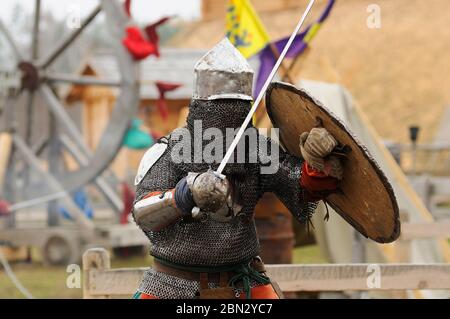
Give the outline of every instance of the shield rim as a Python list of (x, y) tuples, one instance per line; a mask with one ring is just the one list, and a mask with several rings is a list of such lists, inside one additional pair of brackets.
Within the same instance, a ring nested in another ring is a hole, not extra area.
[[(394, 221), (393, 230), (390, 237), (383, 237), (373, 238), (368, 236), (361, 225), (355, 222), (349, 215), (344, 212), (336, 205), (326, 199), (325, 200), (342, 218), (360, 233), (367, 238), (370, 238), (379, 243), (390, 243), (396, 240), (400, 236), (401, 228), (399, 217), (399, 208), (393, 188), (387, 177), (381, 169), (378, 164), (365, 145), (361, 143), (354, 133), (350, 130), (344, 122), (320, 102), (311, 96), (305, 91), (289, 83), (281, 82), (272, 82), (267, 89), (265, 100), (266, 110), (273, 126), (278, 128), (274, 120), (270, 102), (273, 89), (283, 89), (298, 95), (312, 103), (333, 120), (334, 124), (338, 126), (341, 130), (345, 131), (348, 136), (360, 150), (363, 154), (364, 158), (368, 161), (382, 183), (384, 185), (392, 204)], [(279, 135), (279, 140), (283, 147), (290, 153), (282, 139), (281, 133)]]

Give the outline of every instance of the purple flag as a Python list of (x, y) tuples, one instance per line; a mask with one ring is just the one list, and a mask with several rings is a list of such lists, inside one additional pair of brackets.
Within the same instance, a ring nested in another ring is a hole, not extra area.
[[(258, 96), (258, 95), (274, 66), (276, 62), (276, 59), (269, 45), (267, 45), (264, 49), (260, 51), (259, 55), (260, 61), (260, 67), (258, 73), (255, 87), (254, 96)], [(310, 29), (311, 25), (302, 32), (297, 35), (294, 40), (285, 57), (293, 58), (303, 53), (308, 45), (303, 39)], [(335, 0), (330, 0), (319, 18), (315, 23), (322, 23), (328, 16), (335, 3)], [(282, 39), (275, 42), (274, 44), (278, 52), (282, 52), (290, 37), (287, 37)]]
[[(267, 46), (259, 52), (260, 64), (255, 87), (254, 97), (258, 95), (274, 66), (276, 62), (276, 58), (272, 52), (270, 46)], [(304, 31), (298, 34), (295, 38), (293, 42), (286, 55), (286, 57), (292, 58), (302, 53), (306, 49), (307, 45), (303, 40), (303, 39), (309, 28)], [(274, 44), (279, 53), (283, 50), (289, 39), (289, 37), (276, 41)]]

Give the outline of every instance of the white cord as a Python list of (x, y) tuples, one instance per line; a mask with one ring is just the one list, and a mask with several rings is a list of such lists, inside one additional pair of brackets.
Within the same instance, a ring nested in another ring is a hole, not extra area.
[(10, 279), (16, 288), (28, 299), (34, 299), (34, 298), (30, 292), (25, 288), (15, 275), (11, 268), (2, 251), (0, 249), (0, 262), (3, 266), (7, 275)]

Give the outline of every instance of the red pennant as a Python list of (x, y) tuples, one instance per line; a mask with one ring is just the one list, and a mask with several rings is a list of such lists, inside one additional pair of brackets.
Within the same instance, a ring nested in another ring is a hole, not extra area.
[(159, 97), (156, 103), (156, 104), (161, 115), (165, 121), (168, 117), (169, 113), (166, 99), (165, 97), (165, 93), (171, 91), (175, 90), (181, 86), (181, 84), (164, 82), (160, 81), (156, 81), (156, 85), (159, 92)]
[(156, 22), (149, 25), (144, 28), (144, 30), (149, 41), (155, 45), (156, 49), (156, 56), (158, 57), (160, 56), (159, 49), (159, 40), (160, 40), (159, 36), (157, 32), (157, 28), (161, 25), (168, 21), (171, 17), (164, 17), (162, 18)]
[(123, 209), (120, 216), (120, 224), (124, 224), (128, 223), (128, 215), (130, 214), (133, 207), (134, 197), (135, 199), (135, 194), (131, 188), (129, 187), (127, 183), (122, 183), (122, 193)]
[(8, 202), (4, 200), (0, 200), (0, 216), (6, 216), (10, 214), (9, 205), (9, 203)]
[(131, 0), (125, 0), (124, 5), (125, 12), (127, 13), (128, 17), (131, 17), (131, 8), (130, 10), (131, 4)]
[(160, 81), (155, 82), (159, 92), (159, 93), (164, 95), (164, 93), (175, 90), (176, 89), (182, 86), (182, 84), (176, 83), (172, 83)]
[(159, 98), (156, 102), (157, 107), (160, 113), (162, 118), (165, 120), (168, 118), (169, 113), (166, 99), (162, 98)]
[(122, 41), (124, 45), (128, 50), (135, 60), (141, 60), (147, 57), (152, 54), (156, 55), (157, 50), (155, 46), (151, 42), (146, 41), (138, 27), (127, 27), (126, 31), (127, 35)]

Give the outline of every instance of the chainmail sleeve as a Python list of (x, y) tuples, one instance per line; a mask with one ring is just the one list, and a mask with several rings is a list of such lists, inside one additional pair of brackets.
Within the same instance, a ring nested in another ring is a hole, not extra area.
[(267, 142), (270, 146), (265, 148), (273, 151), (273, 147), (278, 147), (279, 152), (278, 156), (274, 156), (272, 151), (269, 152), (271, 161), (278, 159), (278, 170), (272, 174), (265, 174), (261, 173), (262, 192), (273, 192), (289, 210), (297, 220), (303, 223), (308, 222), (311, 218), (317, 206), (317, 202), (310, 202), (306, 200), (305, 191), (300, 185), (300, 179), (302, 172), (302, 165), (304, 160), (284, 152), (278, 144), (269, 138), (261, 136), (262, 140), (261, 143)]
[[(228, 222), (222, 222), (209, 218), (203, 221), (196, 220), (188, 215), (158, 231), (143, 231), (149, 239), (151, 244), (150, 254), (155, 257), (173, 263), (184, 265), (209, 266), (225, 265), (241, 263), (259, 254), (259, 249), (254, 220), (236, 217)], [(136, 191), (136, 202), (150, 192), (170, 190), (174, 188), (178, 182), (190, 172), (202, 172), (206, 171), (205, 165), (193, 163), (179, 163), (173, 160), (174, 147), (176, 139), (169, 136), (167, 140), (168, 146), (165, 152), (152, 166), (138, 185)], [(244, 201), (242, 211), (249, 214), (253, 211), (254, 206), (257, 202), (259, 185), (257, 171), (252, 174), (230, 174), (229, 177), (237, 181), (237, 186)]]
[(151, 192), (158, 191), (166, 191), (174, 188), (181, 177), (177, 174), (172, 162), (170, 159), (170, 152), (168, 149), (155, 163), (148, 171), (140, 183), (136, 187), (136, 195), (134, 203), (140, 200), (146, 195)]

